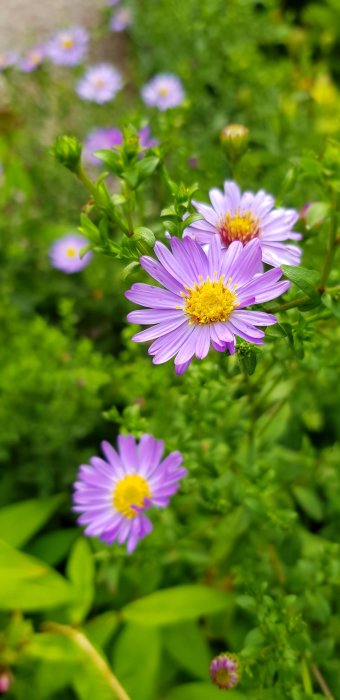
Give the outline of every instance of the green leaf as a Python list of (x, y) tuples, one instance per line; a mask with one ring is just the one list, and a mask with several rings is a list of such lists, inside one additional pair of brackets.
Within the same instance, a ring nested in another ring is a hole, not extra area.
[(129, 276), (135, 272), (136, 272), (136, 268), (139, 268), (139, 262), (135, 260), (130, 263), (124, 267), (122, 272), (122, 276), (124, 280), (128, 278)]
[(79, 535), (79, 528), (69, 528), (71, 529), (56, 530), (40, 536), (26, 548), (26, 552), (42, 560), (51, 566), (54, 566), (60, 563), (67, 555), (74, 541)]
[(299, 266), (282, 265), (281, 267), (284, 275), (308, 296), (310, 300), (307, 307), (312, 308), (320, 304), (321, 298), (315, 288), (318, 281), (318, 272)]
[(327, 217), (330, 211), (330, 204), (326, 202), (313, 202), (308, 208), (306, 216), (306, 222), (308, 227), (312, 228), (321, 224)]
[(121, 176), (123, 172), (123, 165), (122, 161), (121, 154), (110, 149), (101, 149), (94, 152), (95, 157), (99, 158), (108, 168), (112, 172), (119, 176)]
[(139, 185), (146, 179), (154, 172), (158, 165), (160, 161), (159, 157), (153, 156), (145, 156), (137, 163), (138, 183)]
[(293, 491), (295, 497), (299, 504), (306, 513), (314, 520), (318, 522), (323, 520), (323, 511), (322, 504), (318, 496), (310, 489), (300, 486), (294, 486)]
[(144, 598), (134, 601), (123, 608), (123, 615), (126, 620), (130, 620), (136, 623), (153, 626), (170, 624), (174, 624), (182, 621), (195, 619), (202, 616), (216, 613), (229, 608), (229, 598), (227, 594), (217, 590), (201, 585), (185, 585), (158, 591)]
[(42, 562), (24, 554), (13, 548), (7, 543), (0, 541), (0, 609), (7, 610), (17, 609), (30, 611), (43, 610), (69, 603), (72, 598), (73, 590), (69, 583), (59, 574)]
[(323, 304), (336, 318), (340, 319), (340, 303), (339, 299), (334, 299), (330, 294), (324, 293), (326, 294), (323, 294), (321, 299)]
[(0, 510), (0, 538), (14, 546), (20, 547), (30, 540), (35, 533), (44, 525), (58, 508), (63, 500), (63, 496), (58, 495), (50, 498), (29, 500), (9, 505)]
[(88, 621), (83, 628), (85, 634), (95, 646), (104, 648), (112, 636), (118, 625), (118, 618), (116, 613), (109, 611), (103, 613)]
[(207, 680), (209, 675), (209, 666), (211, 659), (211, 654), (202, 634), (202, 630), (196, 622), (188, 622), (167, 627), (164, 631), (164, 644), (166, 649), (179, 666), (187, 671), (195, 677), (200, 679)]
[(81, 537), (75, 543), (71, 552), (67, 567), (67, 575), (75, 589), (74, 601), (70, 610), (71, 622), (74, 624), (78, 624), (84, 620), (91, 607), (94, 595), (94, 575), (95, 571), (94, 567), (93, 556), (88, 542), (85, 538)]
[(125, 689), (126, 689), (132, 700), (152, 700), (155, 696), (156, 682), (159, 669), (161, 644), (159, 631), (155, 628), (146, 627), (128, 623), (121, 633), (114, 648), (114, 661), (113, 665), (114, 671)]
[(185, 218), (181, 224), (181, 230), (184, 231), (184, 229), (188, 227), (194, 223), (199, 220), (202, 220), (203, 217), (199, 214), (196, 213), (192, 214), (189, 217)]
[[(191, 683), (187, 684), (181, 685), (174, 689), (166, 696), (166, 700), (221, 700), (221, 690), (209, 683)], [(242, 693), (236, 690), (227, 690), (227, 700), (246, 700), (246, 696)]]
[(150, 229), (143, 227), (139, 227), (134, 230), (133, 241), (135, 242), (138, 252), (142, 254), (149, 254), (151, 249), (154, 247), (156, 240), (154, 233)]

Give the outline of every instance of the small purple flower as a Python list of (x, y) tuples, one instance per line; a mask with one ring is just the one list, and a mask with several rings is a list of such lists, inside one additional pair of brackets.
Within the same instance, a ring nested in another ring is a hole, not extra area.
[(155, 107), (162, 111), (179, 106), (183, 102), (185, 95), (182, 84), (177, 76), (170, 74), (159, 74), (144, 85), (141, 91), (142, 98), (146, 105)]
[(239, 683), (240, 677), (240, 665), (236, 656), (228, 653), (223, 653), (213, 659), (210, 666), (210, 673), (213, 683), (221, 689), (232, 689)]
[(301, 250), (298, 246), (282, 243), (288, 239), (298, 240), (302, 237), (300, 233), (294, 232), (292, 228), (300, 216), (294, 209), (274, 208), (274, 200), (272, 196), (261, 190), (254, 194), (248, 191), (242, 194), (237, 184), (232, 181), (225, 181), (224, 186), (224, 193), (214, 187), (209, 193), (212, 206), (197, 202), (192, 202), (203, 219), (197, 221), (183, 232), (184, 237), (189, 236), (197, 241), (202, 245), (209, 243), (212, 235), (218, 233), (223, 247), (227, 247), (234, 241), (239, 241), (244, 245), (252, 239), (259, 240), (262, 252), (262, 261), (277, 268), (282, 264), (296, 265), (300, 264)]
[(79, 253), (85, 246), (89, 244), (88, 240), (82, 236), (77, 234), (68, 234), (58, 239), (52, 244), (49, 253), (50, 259), (52, 266), (68, 274), (72, 274), (80, 271), (87, 266), (91, 259), (92, 254), (89, 250), (81, 259)]
[(109, 26), (112, 31), (117, 32), (121, 32), (125, 30), (132, 25), (133, 17), (131, 9), (127, 7), (120, 7), (114, 14), (111, 19)]
[[(110, 149), (123, 144), (123, 136), (122, 131), (117, 128), (112, 127), (95, 129), (89, 133), (84, 143), (83, 154), (84, 162), (90, 163), (92, 165), (102, 165), (102, 162), (94, 154), (97, 150), (106, 149)], [(158, 145), (158, 140), (151, 138), (150, 130), (147, 125), (138, 131), (140, 149), (145, 149), (154, 147)]]
[(120, 0), (106, 0), (106, 4), (109, 6), (115, 6), (119, 4), (120, 2)]
[(6, 52), (0, 52), (0, 72), (17, 64), (19, 57), (18, 53), (14, 51), (8, 51)]
[(74, 504), (73, 510), (81, 514), (77, 523), (86, 526), (85, 536), (97, 536), (103, 541), (110, 545), (116, 540), (120, 544), (127, 541), (127, 553), (132, 553), (140, 540), (152, 532), (152, 524), (143, 511), (153, 507), (164, 508), (168, 506), (170, 497), (178, 491), (180, 482), (188, 471), (181, 467), (182, 457), (180, 452), (173, 452), (162, 460), (164, 445), (163, 440), (156, 440), (152, 435), (144, 434), (137, 445), (133, 436), (118, 435), (118, 452), (107, 442), (102, 442), (101, 446), (105, 459), (93, 456), (90, 460), (90, 465), (82, 465), (79, 470), (78, 479), (75, 483)]
[(162, 364), (174, 357), (176, 374), (183, 374), (195, 356), (199, 359), (205, 358), (211, 345), (216, 351), (233, 353), (236, 336), (255, 344), (263, 344), (264, 332), (256, 327), (276, 324), (276, 316), (263, 312), (245, 310), (246, 306), (271, 300), (284, 293), (291, 284), (287, 281), (279, 281), (283, 272), (277, 267), (267, 272), (262, 273), (261, 248), (257, 238), (244, 246), (238, 241), (233, 242), (227, 250), (221, 247), (218, 235), (210, 237), (210, 245), (207, 253), (197, 242), (187, 238), (180, 240), (174, 237), (170, 241), (172, 252), (160, 241), (155, 244), (154, 251), (159, 261), (144, 255), (140, 260), (140, 265), (165, 288), (135, 282), (125, 296), (131, 301), (149, 308), (129, 313), (127, 319), (131, 322), (152, 326), (136, 334), (132, 339), (136, 342), (153, 340), (148, 352), (152, 355), (154, 364)]
[(92, 101), (98, 104), (103, 104), (113, 99), (122, 87), (123, 83), (121, 75), (112, 65), (103, 63), (94, 65), (88, 68), (84, 76), (78, 83), (76, 89), (77, 94), (83, 99), (88, 101)]
[(46, 47), (47, 55), (53, 64), (66, 66), (76, 66), (82, 62), (88, 50), (89, 36), (87, 31), (82, 26), (75, 26), (64, 30), (60, 31), (47, 43)]
[(18, 65), (18, 68), (25, 73), (29, 73), (35, 71), (43, 62), (45, 58), (46, 54), (46, 50), (44, 46), (37, 46), (28, 50), (21, 59)]

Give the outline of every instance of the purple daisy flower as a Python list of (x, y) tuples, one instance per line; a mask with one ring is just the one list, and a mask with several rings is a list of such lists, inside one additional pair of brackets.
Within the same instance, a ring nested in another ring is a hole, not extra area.
[(212, 206), (193, 201), (194, 206), (203, 219), (196, 222), (185, 230), (183, 235), (191, 237), (203, 245), (210, 242), (212, 234), (218, 233), (223, 247), (227, 247), (234, 241), (240, 241), (243, 245), (253, 239), (258, 239), (261, 246), (263, 262), (278, 268), (282, 264), (296, 265), (300, 264), (301, 250), (298, 246), (282, 243), (288, 239), (298, 240), (302, 237), (300, 233), (293, 232), (292, 228), (300, 216), (294, 209), (274, 208), (274, 198), (261, 189), (255, 194), (248, 191), (241, 193), (237, 183), (228, 180), (224, 184), (224, 194), (216, 188), (210, 190), (209, 194)]
[(240, 665), (238, 660), (234, 655), (227, 653), (223, 653), (213, 659), (210, 666), (210, 673), (213, 683), (221, 689), (232, 689), (239, 683), (240, 677)]
[(132, 25), (133, 17), (131, 9), (127, 7), (120, 7), (113, 15), (110, 21), (109, 27), (112, 31), (117, 32), (121, 32), (125, 30)]
[[(85, 140), (83, 150), (83, 156), (84, 162), (90, 163), (92, 165), (102, 165), (102, 161), (93, 154), (98, 150), (105, 149), (110, 149), (122, 145), (123, 141), (123, 135), (122, 131), (114, 127), (113, 127), (95, 129), (89, 133)], [(145, 149), (154, 147), (158, 145), (158, 141), (151, 137), (149, 126), (144, 126), (138, 133), (140, 148)]]
[(179, 106), (183, 101), (185, 97), (184, 89), (181, 82), (177, 76), (170, 74), (159, 74), (144, 85), (141, 91), (142, 98), (146, 105), (156, 107), (161, 111), (162, 111)]
[(83, 60), (88, 50), (89, 36), (87, 31), (82, 26), (76, 26), (60, 31), (47, 43), (46, 47), (47, 55), (53, 64), (66, 66), (74, 66), (80, 64)]
[(261, 248), (258, 240), (251, 241), (243, 247), (242, 243), (234, 241), (227, 250), (221, 248), (219, 236), (212, 236), (207, 254), (197, 242), (188, 238), (181, 240), (174, 237), (170, 240), (172, 254), (163, 243), (157, 242), (154, 248), (158, 261), (144, 255), (140, 261), (143, 268), (156, 280), (162, 284), (165, 289), (142, 283), (134, 283), (125, 296), (131, 301), (150, 308), (129, 313), (127, 318), (130, 322), (151, 325), (151, 327), (136, 334), (132, 339), (136, 342), (154, 340), (149, 349), (154, 364), (161, 364), (174, 357), (176, 374), (183, 374), (195, 356), (199, 359), (205, 358), (211, 345), (216, 351), (234, 353), (235, 335), (253, 344), (263, 344), (264, 332), (256, 327), (276, 324), (276, 316), (262, 312), (243, 310), (246, 306), (271, 300), (285, 292), (291, 284), (287, 281), (278, 282), (283, 272), (276, 267), (265, 273), (259, 271), (261, 267)]
[(17, 52), (13, 51), (9, 51), (5, 52), (0, 52), (0, 72), (6, 69), (15, 66), (19, 59), (19, 56)]
[(78, 83), (76, 89), (77, 94), (83, 99), (88, 101), (92, 101), (98, 104), (103, 104), (113, 99), (117, 93), (122, 87), (123, 83), (121, 75), (112, 65), (103, 63), (91, 66), (86, 72), (82, 79)]
[(77, 234), (67, 234), (54, 242), (49, 251), (49, 255), (52, 266), (68, 274), (72, 274), (80, 271), (87, 266), (91, 259), (92, 254), (89, 250), (81, 259), (79, 255), (80, 251), (90, 242), (84, 237)]
[(37, 46), (28, 50), (21, 59), (18, 66), (21, 71), (28, 73), (35, 71), (43, 62), (46, 55), (46, 48), (43, 46)]
[(187, 473), (187, 469), (181, 468), (182, 456), (180, 452), (173, 452), (161, 461), (164, 449), (164, 442), (144, 433), (138, 445), (133, 436), (118, 435), (118, 452), (107, 442), (101, 442), (101, 448), (106, 460), (95, 456), (90, 459), (90, 465), (82, 465), (79, 470), (78, 479), (75, 483), (74, 504), (73, 510), (81, 514), (77, 523), (86, 526), (85, 536), (97, 536), (103, 541), (110, 545), (116, 540), (120, 544), (127, 541), (127, 553), (133, 552), (139, 541), (152, 532), (152, 524), (143, 511), (151, 507), (165, 508), (169, 503), (170, 497), (176, 493), (179, 488), (179, 483)]

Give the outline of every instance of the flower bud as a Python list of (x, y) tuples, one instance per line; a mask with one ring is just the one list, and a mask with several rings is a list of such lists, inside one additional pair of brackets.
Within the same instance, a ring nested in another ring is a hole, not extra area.
[(55, 157), (58, 162), (73, 172), (76, 172), (80, 162), (82, 147), (79, 141), (74, 136), (58, 136), (55, 142), (53, 151)]
[(240, 677), (240, 665), (236, 656), (226, 652), (214, 658), (210, 666), (210, 674), (213, 683), (221, 689), (232, 689), (239, 683)]
[(11, 685), (12, 681), (12, 675), (9, 669), (4, 669), (3, 667), (0, 671), (0, 694), (4, 694), (7, 693)]
[(221, 132), (220, 137), (223, 149), (229, 160), (233, 162), (238, 161), (247, 149), (249, 141), (249, 129), (243, 125), (235, 124), (228, 124)]

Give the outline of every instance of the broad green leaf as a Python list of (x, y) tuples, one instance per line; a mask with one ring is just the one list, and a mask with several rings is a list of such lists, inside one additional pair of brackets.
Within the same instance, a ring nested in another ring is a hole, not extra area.
[(217, 590), (201, 585), (185, 585), (162, 590), (128, 604), (122, 611), (125, 619), (144, 625), (159, 625), (174, 624), (182, 621), (195, 619), (202, 616), (216, 613), (225, 610), (229, 605), (229, 599), (227, 594)]
[(8, 505), (0, 510), (0, 538), (4, 540), (15, 547), (20, 547), (30, 540), (35, 533), (43, 526), (58, 508), (63, 500), (63, 496), (58, 495), (50, 498), (42, 499), (34, 499)]
[(90, 609), (92, 604), (94, 593), (94, 565), (93, 556), (88, 541), (81, 536), (75, 543), (72, 549), (67, 566), (67, 575), (74, 587), (74, 600), (70, 610), (71, 620), (73, 624), (78, 624), (83, 621)]
[(320, 224), (325, 220), (329, 213), (330, 207), (329, 203), (320, 201), (321, 202), (314, 202), (309, 206), (307, 211), (306, 218), (307, 226), (311, 228)]
[(159, 157), (153, 156), (145, 156), (137, 163), (138, 183), (139, 184), (149, 177), (154, 171), (157, 167), (160, 161)]
[[(190, 683), (183, 685), (181, 685), (174, 689), (166, 696), (166, 700), (221, 700), (222, 691), (216, 687), (209, 683)], [(236, 690), (228, 690), (226, 694), (228, 700), (246, 700), (246, 695)]]
[(102, 161), (110, 171), (114, 172), (116, 175), (120, 176), (123, 172), (123, 167), (121, 155), (118, 151), (116, 152), (111, 149), (101, 149), (94, 152), (95, 157), (96, 157)]
[(326, 293), (322, 295), (322, 302), (323, 304), (336, 318), (340, 320), (340, 303), (339, 298), (337, 299), (333, 298), (331, 295)]
[(302, 508), (313, 520), (318, 521), (322, 521), (323, 517), (323, 512), (322, 503), (317, 495), (310, 489), (300, 486), (293, 486), (293, 492), (295, 497), (299, 504)]
[(308, 303), (309, 308), (319, 305), (321, 299), (320, 295), (316, 290), (316, 286), (318, 282), (318, 272), (299, 266), (282, 265), (281, 267), (284, 275), (308, 296), (310, 300)]
[(202, 631), (196, 622), (186, 622), (178, 625), (168, 626), (164, 631), (163, 635), (165, 647), (169, 653), (179, 666), (187, 671), (195, 677), (202, 679), (207, 680), (209, 675), (209, 666), (211, 659), (211, 654), (203, 636)]
[(132, 700), (153, 700), (155, 697), (155, 692), (160, 660), (160, 651), (161, 647), (160, 632), (155, 628), (148, 627), (132, 624), (128, 624), (124, 628), (117, 641), (114, 648), (114, 661), (113, 668), (119, 680), (130, 696)]
[(84, 625), (83, 630), (86, 635), (94, 645), (103, 649), (112, 636), (118, 625), (118, 618), (116, 613), (108, 611), (101, 614), (90, 620)]
[(55, 566), (65, 558), (75, 540), (79, 535), (79, 528), (68, 528), (70, 529), (54, 530), (38, 537), (25, 549), (29, 554), (43, 560), (45, 562), (51, 566)]
[(54, 694), (63, 690), (71, 686), (72, 680), (80, 666), (81, 660), (81, 655), (69, 639), (56, 634), (49, 634), (35, 634), (30, 644), (26, 647), (24, 652), (25, 656), (24, 658), (34, 662), (35, 666), (34, 689), (36, 698), (49, 700)]
[(49, 609), (67, 603), (71, 600), (73, 592), (69, 583), (59, 574), (42, 562), (16, 550), (6, 543), (0, 540), (0, 609), (7, 610), (17, 609), (31, 611)]

